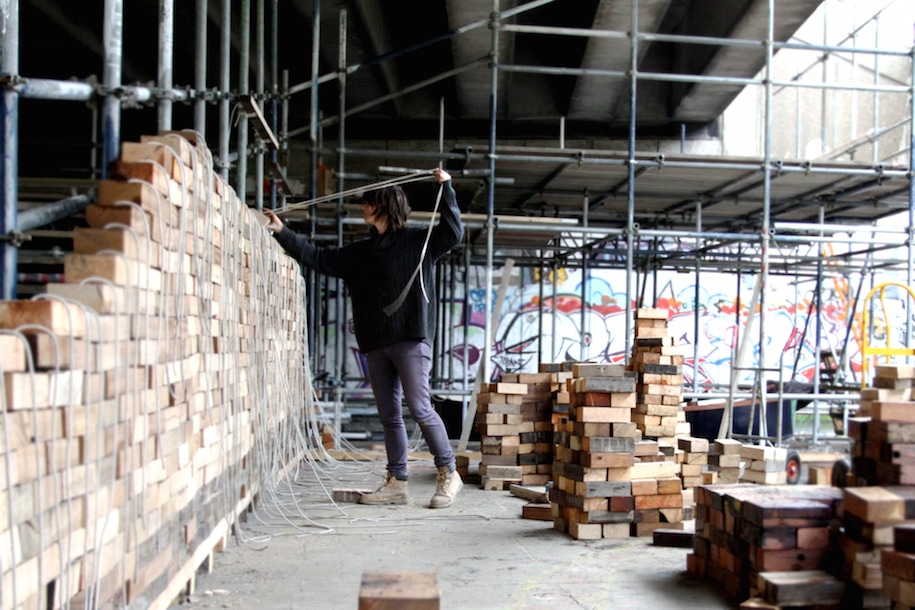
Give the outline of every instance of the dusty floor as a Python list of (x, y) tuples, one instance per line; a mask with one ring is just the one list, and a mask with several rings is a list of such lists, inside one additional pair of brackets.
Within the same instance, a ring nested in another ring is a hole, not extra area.
[(690, 578), (685, 571), (688, 549), (653, 546), (651, 537), (579, 541), (554, 530), (551, 522), (520, 518), (526, 500), (507, 491), (483, 491), (478, 484), (468, 483), (450, 508), (433, 510), (426, 507), (435, 487), (435, 469), (430, 460), (422, 459), (410, 462), (410, 505), (379, 507), (329, 501), (331, 488), (374, 489), (385, 466), (380, 462), (321, 462), (304, 466), (293, 489), (278, 489), (269, 499), (263, 494), (225, 550), (216, 554), (212, 573), (198, 574), (195, 594), (172, 610), (220, 608), (271, 610), (334, 610), (358, 608), (362, 571), (381, 570), (432, 571), (437, 576), (443, 610), (473, 609), (596, 609), (665, 608), (692, 609), (737, 608), (737, 601), (728, 599), (709, 582)]

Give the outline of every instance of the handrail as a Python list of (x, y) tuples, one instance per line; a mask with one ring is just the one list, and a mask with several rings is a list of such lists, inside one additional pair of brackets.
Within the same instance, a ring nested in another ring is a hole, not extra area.
[[(905, 289), (914, 302), (915, 300), (915, 292), (908, 285), (894, 281), (887, 281), (872, 288), (864, 300), (862, 332), (862, 366), (861, 377), (862, 389), (867, 386), (868, 380), (867, 372), (870, 356), (886, 356), (888, 362), (890, 356), (915, 356), (915, 349), (906, 347), (892, 347), (892, 327), (890, 318), (887, 314), (884, 298), (886, 287), (895, 286)], [(869, 342), (869, 322), (868, 317), (870, 300), (878, 291), (880, 295), (880, 302), (886, 329), (886, 347), (872, 347)]]

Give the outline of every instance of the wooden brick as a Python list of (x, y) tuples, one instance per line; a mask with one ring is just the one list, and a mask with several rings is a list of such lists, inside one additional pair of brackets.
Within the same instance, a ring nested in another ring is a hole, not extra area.
[(363, 571), (359, 597), (359, 610), (440, 610), (441, 594), (435, 572), (403, 572), (381, 571)]

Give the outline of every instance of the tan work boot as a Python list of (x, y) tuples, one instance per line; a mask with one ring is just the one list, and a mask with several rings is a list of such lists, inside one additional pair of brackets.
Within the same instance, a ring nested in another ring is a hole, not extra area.
[(407, 480), (400, 480), (388, 473), (387, 478), (378, 489), (371, 493), (362, 495), (358, 501), (362, 504), (382, 505), (405, 504), (409, 501)]
[(455, 497), (464, 485), (458, 471), (453, 471), (447, 466), (438, 467), (438, 472), (436, 482), (436, 489), (430, 503), (430, 508), (443, 508), (451, 505)]

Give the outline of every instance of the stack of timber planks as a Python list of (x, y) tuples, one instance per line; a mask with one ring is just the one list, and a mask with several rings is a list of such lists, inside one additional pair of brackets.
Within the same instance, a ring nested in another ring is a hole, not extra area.
[(167, 608), (180, 593), (191, 591), (196, 570), (225, 542), (235, 519), (264, 484), (253, 467), (258, 446), (288, 463), (294, 459), (302, 421), (301, 399), (295, 414), (278, 405), (294, 403), (280, 394), (278, 385), (258, 374), (260, 362), (276, 378), (304, 388), (305, 303), (296, 297), (305, 294), (297, 264), (283, 254), (253, 211), (213, 172), (209, 151), (194, 133), (163, 133), (125, 143), (108, 179), (99, 182), (97, 202), (85, 209), (89, 227), (74, 231), (74, 251), (64, 258), (64, 282), (52, 284), (33, 300), (0, 302), (0, 350), (5, 384), (0, 426), (0, 607), (19, 609), (81, 606)]
[(750, 444), (743, 444), (740, 448), (740, 456), (745, 463), (745, 467), (739, 478), (739, 482), (746, 482), (770, 485), (785, 484), (787, 480), (786, 464), (787, 460), (787, 449), (783, 448)]
[(571, 403), (568, 416), (562, 420), (555, 435), (553, 470), (553, 483), (548, 496), (554, 516), (554, 528), (576, 539), (591, 539), (628, 537), (634, 516), (634, 499), (632, 493), (631, 470), (635, 462), (634, 448), (639, 434), (629, 414), (635, 403), (635, 379), (620, 365), (598, 364), (576, 364), (567, 383)]
[(893, 550), (895, 529), (899, 526), (915, 525), (915, 488), (908, 486), (871, 486), (846, 488), (844, 498), (843, 527), (838, 540), (842, 562), (837, 574), (847, 581), (846, 598), (851, 606), (863, 608), (889, 608), (890, 600), (884, 593), (884, 577), (881, 561), (882, 552)]
[(517, 463), (521, 469), (521, 485), (545, 485), (551, 478), (553, 454), (553, 425), (552, 421), (554, 388), (553, 376), (548, 370), (535, 373), (507, 373), (502, 375), (502, 381), (527, 385), (527, 391), (523, 396), (520, 408), (521, 415), (520, 442)]
[(734, 484), (739, 482), (741, 467), (741, 452), (742, 443), (735, 439), (716, 439), (710, 447), (708, 459), (708, 472), (714, 475), (714, 481), (710, 480), (709, 483), (728, 484)]
[(690, 489), (704, 483), (702, 475), (708, 464), (710, 445), (708, 439), (685, 436), (680, 436), (678, 440), (680, 470), (679, 475), (682, 481), (683, 489)]
[(842, 606), (845, 583), (822, 570), (804, 570), (791, 572), (764, 572), (759, 575), (758, 585), (759, 597), (752, 598), (740, 604), (740, 610), (778, 610), (790, 608), (812, 608), (818, 610), (839, 610)]
[(760, 573), (807, 570), (827, 570), (832, 548), (830, 532), (839, 527), (842, 505), (842, 489), (823, 486), (765, 486), (753, 484), (699, 486), (695, 491), (696, 520), (693, 550), (687, 557), (687, 569), (692, 575), (708, 578), (718, 584), (735, 600), (740, 601), (759, 595), (758, 585)]
[(667, 323), (669, 313), (667, 309), (640, 308), (635, 311), (635, 334), (630, 365), (638, 375), (637, 400), (633, 413), (633, 420), (638, 426), (644, 437), (657, 439), (661, 447), (675, 449), (677, 444), (678, 423), (682, 420), (680, 406), (682, 399), (683, 374), (682, 367), (684, 359), (682, 348), (669, 333)]
[(551, 382), (553, 407), (552, 410), (551, 420), (554, 432), (556, 431), (560, 421), (568, 415), (571, 402), (571, 395), (568, 390), (567, 381), (573, 377), (572, 367), (574, 363), (570, 362), (563, 362), (561, 363), (541, 363), (538, 368), (540, 372), (549, 373)]
[(915, 524), (902, 524), (894, 527), (893, 548), (881, 551), (881, 565), (883, 573), (883, 592), (886, 598), (899, 607), (915, 608)]
[(554, 528), (578, 539), (615, 538), (633, 536), (651, 536), (657, 528), (683, 528), (683, 493), (679, 462), (661, 452), (657, 439), (644, 439), (632, 417), (632, 411), (636, 403), (636, 374), (622, 365), (578, 363), (572, 365), (572, 378), (567, 382), (571, 403), (568, 416), (560, 420), (555, 437), (552, 487), (549, 496), (554, 515)]
[(849, 434), (855, 441), (852, 450), (852, 470), (856, 485), (904, 485), (915, 484), (915, 401), (911, 400), (912, 384), (915, 379), (915, 367), (904, 365), (878, 365), (875, 370), (874, 387), (862, 390), (861, 406), (857, 417), (849, 418)]
[(504, 382), (486, 383), (484, 390), (478, 393), (475, 420), (481, 439), (481, 460), (479, 471), (483, 490), (508, 490), (512, 484), (520, 484), (522, 480), (522, 468), (518, 465), (523, 417), (521, 411), (521, 406), (528, 389), (525, 384)]

